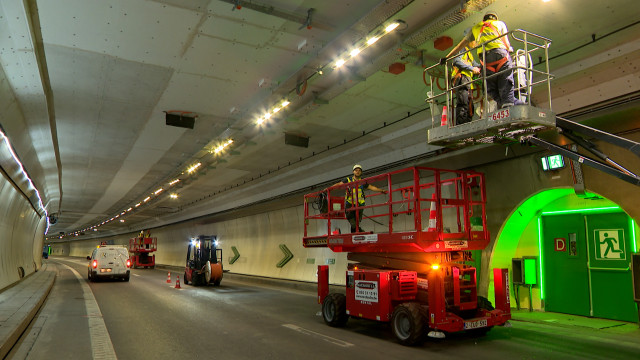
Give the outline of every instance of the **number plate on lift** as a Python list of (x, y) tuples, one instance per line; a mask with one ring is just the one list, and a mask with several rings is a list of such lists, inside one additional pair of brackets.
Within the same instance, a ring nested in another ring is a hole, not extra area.
[(465, 330), (479, 328), (483, 327), (487, 327), (487, 321), (486, 319), (482, 319), (482, 320), (466, 322), (464, 322), (464, 328)]
[(489, 117), (490, 120), (495, 121), (508, 118), (510, 115), (509, 109), (507, 108), (494, 113), (490, 116)]

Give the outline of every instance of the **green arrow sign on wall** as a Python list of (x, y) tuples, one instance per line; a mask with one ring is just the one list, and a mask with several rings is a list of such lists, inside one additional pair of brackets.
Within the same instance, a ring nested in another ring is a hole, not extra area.
[(290, 250), (287, 248), (285, 244), (280, 244), (279, 246), (282, 251), (285, 255), (285, 256), (276, 266), (279, 268), (281, 268), (287, 263), (294, 257)]
[(234, 256), (233, 257), (229, 259), (229, 264), (232, 264), (236, 262), (240, 256), (239, 252), (238, 252), (236, 247), (234, 246), (232, 246), (231, 249), (234, 254)]

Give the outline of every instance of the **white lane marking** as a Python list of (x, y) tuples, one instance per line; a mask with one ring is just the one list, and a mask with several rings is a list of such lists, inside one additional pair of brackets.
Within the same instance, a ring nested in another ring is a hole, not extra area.
[(131, 275), (139, 277), (141, 275), (137, 274), (133, 274)]
[(355, 345), (341, 340), (324, 335), (310, 330), (308, 330), (293, 324), (283, 324), (282, 326), (286, 327), (290, 329), (294, 330), (306, 335), (310, 335), (319, 338), (323, 340), (342, 347), (349, 347)]
[(82, 276), (74, 269), (66, 265), (62, 264), (73, 272), (80, 282), (83, 292), (88, 321), (90, 338), (92, 351), (92, 358), (95, 359), (116, 360), (117, 358), (108, 332), (100, 310), (91, 289)]

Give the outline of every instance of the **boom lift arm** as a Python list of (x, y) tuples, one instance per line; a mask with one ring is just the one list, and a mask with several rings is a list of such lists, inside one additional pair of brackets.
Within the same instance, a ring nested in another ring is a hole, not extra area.
[(521, 142), (536, 145), (545, 148), (583, 164), (587, 165), (632, 184), (640, 186), (640, 177), (616, 162), (610, 158), (604, 153), (598, 149), (596, 145), (580, 136), (580, 133), (606, 142), (619, 147), (629, 150), (635, 155), (640, 157), (640, 143), (608, 133), (599, 130), (561, 117), (556, 116), (556, 126), (560, 133), (596, 156), (606, 163), (595, 160), (563, 147), (539, 138), (534, 135), (524, 136), (520, 138)]

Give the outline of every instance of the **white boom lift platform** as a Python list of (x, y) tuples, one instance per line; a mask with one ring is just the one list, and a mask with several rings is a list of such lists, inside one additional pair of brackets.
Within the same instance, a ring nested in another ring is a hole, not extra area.
[[(459, 54), (456, 54), (443, 65), (436, 64), (423, 70), (429, 75), (429, 85), (431, 89), (426, 100), (431, 106), (432, 127), (428, 132), (428, 144), (455, 148), (478, 144), (519, 142), (540, 146), (583, 164), (590, 166), (635, 185), (640, 185), (640, 177), (611, 159), (588, 140), (580, 135), (598, 139), (628, 150), (640, 158), (640, 143), (636, 142), (557, 116), (552, 110), (550, 81), (553, 77), (549, 70), (548, 51), (552, 40), (517, 28), (501, 36), (510, 36), (512, 44), (523, 47), (514, 53), (514, 68), (504, 69), (499, 72), (514, 71), (515, 96), (526, 104), (491, 110), (489, 99), (486, 89), (486, 80), (498, 74), (487, 77), (484, 67), (480, 76), (474, 80), (475, 88), (482, 88), (481, 111), (479, 118), (474, 117), (473, 121), (456, 126), (450, 114), (454, 113), (454, 92), (461, 86), (453, 87), (449, 78), (451, 60)], [(563, 147), (537, 137), (537, 133), (554, 128), (560, 133), (596, 156), (602, 161), (595, 160)], [(531, 95), (534, 87), (546, 90), (546, 101), (536, 106), (532, 104)], [(544, 71), (533, 69), (532, 55), (538, 56), (540, 64), (544, 64)], [(484, 49), (489, 40), (468, 51), (475, 55), (477, 51), (484, 55)], [(441, 121), (441, 105), (446, 106), (447, 111)], [(440, 81), (444, 78), (445, 87), (440, 86)]]

